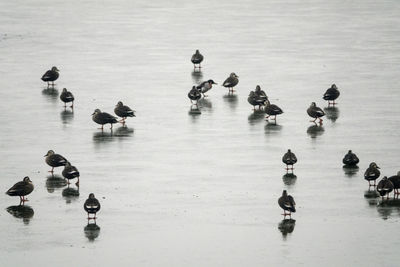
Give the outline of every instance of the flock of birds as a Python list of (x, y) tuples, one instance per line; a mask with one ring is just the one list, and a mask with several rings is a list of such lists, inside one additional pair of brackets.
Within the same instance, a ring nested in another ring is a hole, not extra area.
[[(380, 176), (379, 166), (373, 161), (366, 170), (363, 177), (368, 181), (370, 187), (373, 186), (381, 196), (389, 198), (389, 194), (393, 191), (395, 197), (400, 195), (400, 170), (397, 174), (390, 177), (384, 176), (376, 186), (376, 181)], [(99, 109), (95, 109), (91, 119), (96, 123), (101, 125), (102, 132), (105, 124), (110, 124), (112, 130), (113, 124), (120, 122), (124, 125), (128, 117), (135, 117), (135, 111), (130, 108), (119, 101), (115, 107), (114, 112), (120, 119)], [(265, 92), (257, 85), (255, 90), (250, 92), (247, 101), (252, 105), (255, 111), (257, 105), (259, 110), (263, 110), (266, 114), (266, 118), (276, 121), (276, 116), (284, 113), (277, 105), (271, 104)], [(68, 184), (70, 184), (69, 180), (77, 178), (76, 186), (79, 186), (79, 170), (74, 166), (63, 156), (55, 153), (52, 149), (45, 156), (45, 162), (53, 168), (49, 171), (53, 174), (54, 168), (63, 166), (62, 176), (66, 179)], [(24, 205), (27, 200), (25, 196), (30, 194), (34, 189), (33, 184), (29, 177), (24, 177), (22, 181), (18, 182), (7, 191), (6, 194), (20, 197), (20, 205)], [(208, 96), (205, 94), (213, 88), (217, 83), (210, 79), (192, 87), (188, 94), (191, 103), (197, 106), (197, 101)], [(296, 204), (293, 197), (283, 190), (282, 195), (278, 200), (278, 204), (284, 210), (283, 217), (289, 216), (291, 220), (291, 213), (296, 211)], [(96, 215), (99, 211), (101, 206), (93, 193), (90, 193), (88, 198), (84, 204), (84, 210), (87, 212), (88, 220), (96, 220)], [(307, 114), (312, 118), (311, 122), (322, 124), (322, 117), (326, 114), (313, 101), (307, 110)], [(282, 156), (282, 161), (286, 166), (287, 173), (293, 174), (294, 169), (293, 165), (297, 163), (297, 157), (290, 149)], [(328, 101), (328, 105), (336, 105), (335, 100), (339, 97), (340, 93), (336, 85), (332, 84), (330, 88), (326, 90), (323, 99)], [(54, 82), (59, 78), (59, 71), (57, 67), (52, 67), (52, 69), (47, 71), (41, 78), (49, 86), (54, 86)], [(232, 72), (222, 85), (229, 89), (229, 94), (234, 94), (234, 88), (239, 82), (239, 76)], [(342, 161), (345, 167), (355, 167), (359, 162), (358, 157), (350, 149)], [(73, 94), (64, 88), (60, 96), (60, 98), (66, 108), (67, 103), (71, 103), (70, 109), (73, 108), (74, 98)], [(195, 70), (200, 70), (204, 56), (200, 54), (199, 50), (196, 50), (191, 59)]]

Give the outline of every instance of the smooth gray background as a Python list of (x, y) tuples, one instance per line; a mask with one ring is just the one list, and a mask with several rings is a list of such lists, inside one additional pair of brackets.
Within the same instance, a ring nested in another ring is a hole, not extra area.
[[(2, 193), (28, 174), (36, 186), (27, 203), (34, 211), (34, 217), (24, 221), (9, 214), (5, 208), (18, 204), (18, 199), (0, 193), (0, 266), (33, 266), (264, 266), (268, 265), (341, 266), (393, 266), (398, 263), (400, 206), (397, 202), (383, 203), (377, 198), (371, 198), (363, 173), (371, 161), (376, 161), (384, 175), (394, 175), (399, 169), (399, 145), (400, 1), (200, 1), (196, 2), (180, 1), (42, 1), (0, 1), (0, 116), (1, 120), (0, 145), (1, 189)], [(79, 197), (62, 196), (66, 187), (53, 188), (43, 156), (50, 148), (70, 159), (82, 174)], [(232, 71), (241, 77), (234, 98), (227, 96), (227, 89), (217, 85), (202, 104), (201, 114), (191, 114), (187, 93), (196, 81), (212, 78), (220, 84)], [(96, 107), (111, 113), (119, 100), (137, 110), (137, 117), (127, 121), (128, 130), (116, 125), (112, 135), (107, 128), (102, 135), (90, 116)], [(246, 96), (258, 83), (283, 111), (276, 126), (266, 124), (262, 114), (254, 114)], [(334, 82), (341, 91), (336, 113), (329, 113), (322, 128), (313, 128), (305, 111), (313, 100), (321, 107), (327, 106), (321, 95)], [(278, 228), (283, 218), (277, 200), (285, 188), (295, 197), (298, 209), (294, 231), (284, 236)], [(98, 217), (99, 235), (92, 243), (85, 235), (86, 215), (81, 206), (90, 192), (94, 192), (103, 205)], [(285, 170), (280, 158), (289, 147), (300, 159), (295, 167), (296, 181), (282, 180)], [(61, 70), (55, 94), (49, 94), (39, 77), (54, 64)], [(349, 148), (360, 156), (360, 170), (352, 176), (345, 174), (340, 161)], [(64, 112), (58, 96), (64, 86), (72, 91), (76, 98), (74, 113)], [(192, 73), (190, 57), (198, 48), (205, 57), (201, 76)]]

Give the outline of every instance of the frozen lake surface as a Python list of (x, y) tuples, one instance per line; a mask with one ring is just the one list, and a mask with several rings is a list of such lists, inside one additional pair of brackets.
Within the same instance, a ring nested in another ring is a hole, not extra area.
[[(194, 3), (183, 1), (47, 1), (17, 1), (0, 1), (0, 115), (2, 119), (0, 141), (1, 191), (5, 191), (25, 176), (29, 176), (36, 186), (24, 209), (18, 208), (18, 199), (0, 193), (0, 266), (266, 266), (393, 266), (398, 264), (400, 203), (394, 200), (384, 202), (368, 189), (363, 173), (371, 161), (377, 162), (383, 175), (392, 176), (399, 170), (400, 115), (400, 1), (201, 1)], [(102, 133), (90, 117), (96, 107), (111, 114), (117, 101), (122, 101), (137, 111), (137, 117), (128, 119), (126, 129), (117, 124), (112, 134), (108, 128)], [(50, 177), (43, 157), (50, 148), (63, 155), (79, 168), (81, 179), (79, 189), (73, 184), (68, 188), (61, 179), (61, 167)], [(271, 125), (247, 103), (247, 95), (258, 83), (272, 101), (284, 110), (276, 125)], [(328, 106), (321, 96), (333, 82), (342, 91), (336, 109), (328, 110), (322, 127), (314, 127), (305, 111), (313, 100), (323, 109)], [(191, 111), (187, 93), (197, 81), (212, 79), (218, 83), (201, 104), (200, 113)], [(98, 215), (97, 227), (87, 226), (83, 203), (92, 191), (101, 202), (103, 208)], [(293, 223), (284, 222), (277, 200), (285, 188), (298, 204)], [(295, 166), (296, 179), (287, 178), (281, 158), (290, 147), (300, 160)], [(342, 168), (341, 160), (350, 148), (360, 157), (359, 170), (350, 173)], [(61, 72), (53, 92), (39, 78), (52, 66), (57, 66)], [(75, 109), (64, 111), (59, 95), (65, 86), (76, 96)], [(235, 95), (229, 97), (227, 89), (220, 86), (232, 71), (241, 77)], [(194, 73), (190, 58), (197, 48), (205, 56), (202, 73)]]

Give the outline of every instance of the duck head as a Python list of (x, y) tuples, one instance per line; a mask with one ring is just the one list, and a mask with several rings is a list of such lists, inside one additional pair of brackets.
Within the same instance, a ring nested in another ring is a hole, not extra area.
[(49, 150), (46, 155), (43, 156), (45, 157), (55, 154), (53, 150)]
[(92, 116), (97, 114), (101, 113), (100, 109), (95, 109), (94, 114), (93, 112)]
[(51, 70), (54, 71), (59, 72), (59, 69), (55, 66), (53, 66)]

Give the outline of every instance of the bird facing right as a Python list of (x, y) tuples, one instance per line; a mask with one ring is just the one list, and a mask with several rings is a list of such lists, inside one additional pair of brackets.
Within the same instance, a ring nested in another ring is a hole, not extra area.
[[(292, 212), (296, 212), (295, 206), (296, 204), (293, 197), (290, 195), (288, 195), (286, 190), (283, 190), (282, 196), (278, 199), (278, 203), (280, 207), (284, 210), (284, 218), (289, 215), (291, 219), (291, 214)], [(290, 213), (286, 213), (287, 210)]]
[(319, 119), (319, 123), (322, 123), (323, 120), (321, 119), (325, 114), (323, 110), (321, 108), (317, 107), (315, 102), (312, 102), (308, 109), (307, 110), (308, 115), (313, 118), (315, 119), (312, 121), (310, 121), (315, 123), (317, 119)]
[(233, 87), (234, 87), (238, 84), (239, 80), (239, 75), (238, 77), (235, 73), (231, 73), (229, 77), (223, 82), (223, 86), (229, 89), (229, 93), (233, 93), (234, 92)]
[(34, 187), (32, 183), (32, 182), (28, 176), (25, 176), (22, 181), (18, 182), (9, 189), (6, 193), (7, 194), (10, 196), (19, 196), (20, 198), (20, 204), (28, 200), (24, 197), (29, 194), (33, 191)]
[(57, 67), (53, 66), (51, 69), (51, 70), (46, 71), (46, 73), (41, 77), (42, 81), (47, 82), (48, 87), (50, 86), (50, 82), (51, 82), (53, 87), (54, 85), (54, 81), (58, 79), (59, 75), (59, 71)]
[[(85, 201), (84, 206), (84, 210), (87, 212), (89, 221), (91, 219), (96, 220), (96, 213), (100, 210), (101, 206), (99, 201), (96, 199), (94, 194), (92, 193), (90, 193), (88, 199)], [(90, 217), (90, 214), (94, 214), (94, 217)]]
[[(376, 185), (376, 178), (377, 180), (380, 175), (380, 173), (379, 169), (380, 169), (375, 162), (372, 162), (366, 170), (364, 174), (364, 178), (369, 182), (369, 186), (374, 186)], [(371, 185), (371, 181), (374, 181), (374, 183), (375, 184)]]
[(216, 83), (211, 79), (207, 81), (205, 81), (201, 83), (196, 87), (203, 95), (203, 97), (207, 97), (208, 96), (204, 94), (209, 91), (210, 90), (211, 90), (213, 84), (218, 84)]

